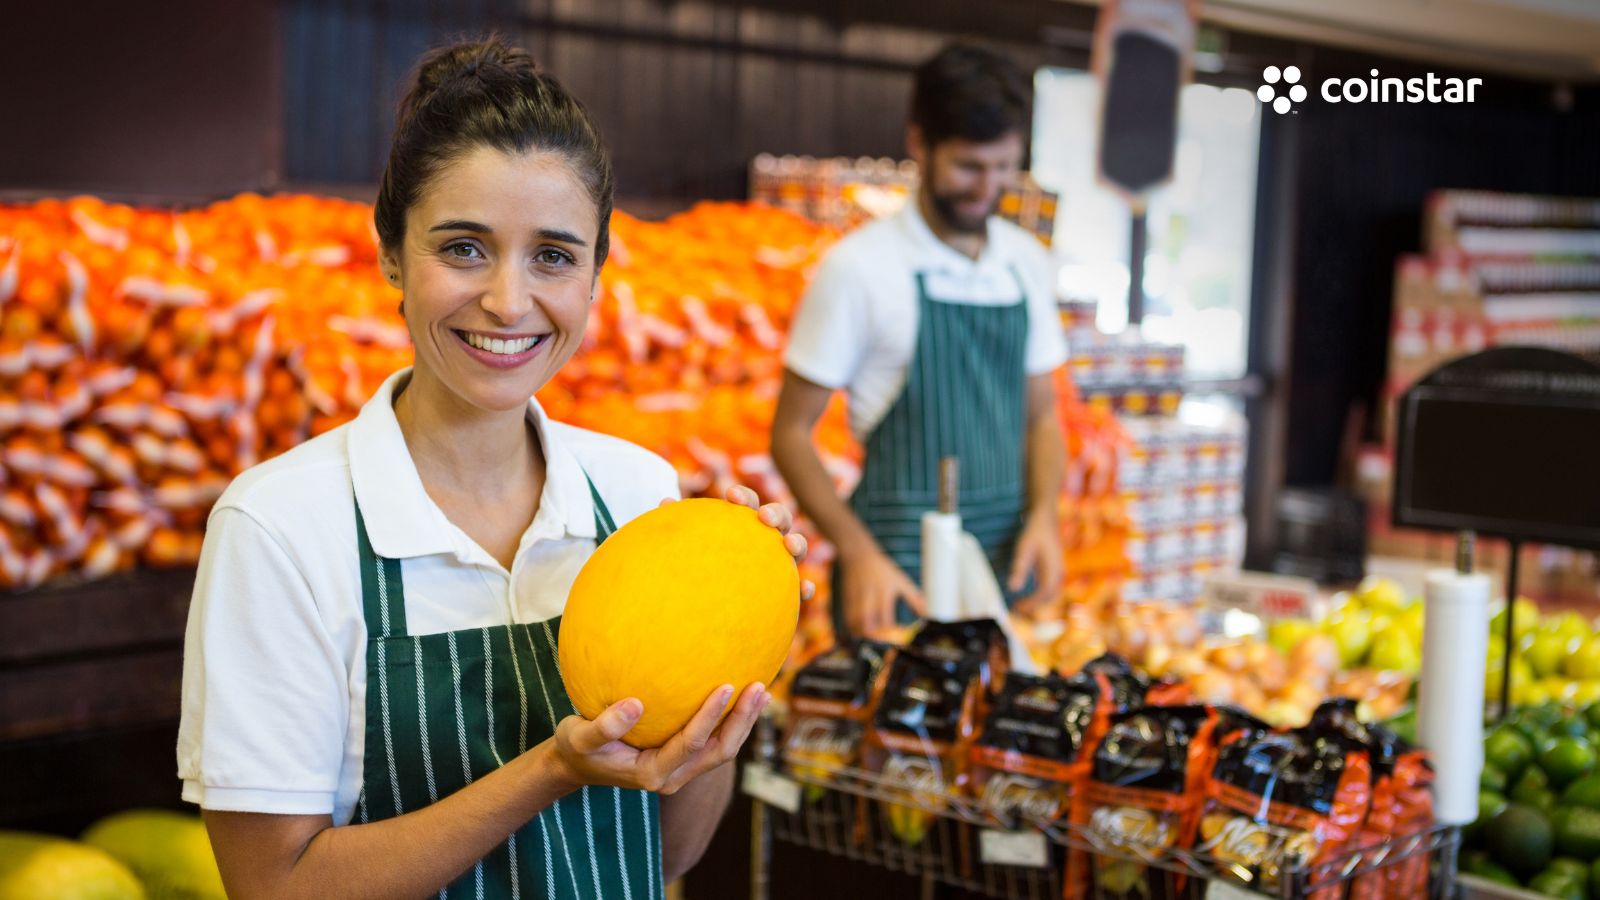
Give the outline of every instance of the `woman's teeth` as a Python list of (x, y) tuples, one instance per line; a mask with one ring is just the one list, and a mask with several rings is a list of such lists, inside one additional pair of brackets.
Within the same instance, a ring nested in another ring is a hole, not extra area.
[(543, 336), (512, 339), (504, 339), (488, 337), (469, 332), (458, 332), (468, 344), (478, 349), (488, 352), (501, 355), (511, 355), (526, 352), (543, 340)]

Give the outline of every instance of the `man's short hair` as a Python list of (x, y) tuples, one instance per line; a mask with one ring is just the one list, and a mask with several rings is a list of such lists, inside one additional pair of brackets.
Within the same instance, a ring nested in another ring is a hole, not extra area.
[(949, 138), (959, 138), (981, 143), (996, 140), (1010, 132), (1020, 132), (1026, 142), (1031, 130), (1031, 84), (1021, 69), (1007, 58), (991, 50), (968, 44), (957, 43), (946, 47), (916, 69), (911, 108), (911, 122), (920, 128), (925, 142), (930, 148)]

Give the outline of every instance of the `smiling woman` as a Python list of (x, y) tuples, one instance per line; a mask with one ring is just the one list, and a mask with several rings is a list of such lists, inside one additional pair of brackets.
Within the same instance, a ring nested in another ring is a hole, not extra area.
[[(608, 246), (613, 174), (602, 142), (584, 107), (520, 50), (492, 40), (448, 47), (424, 58), (402, 106), (375, 213), (382, 269), (400, 293), (415, 362), (389, 377), (355, 420), (238, 476), (211, 513), (190, 614), (178, 759), (186, 800), (200, 804), (230, 897), (653, 897), (700, 857), (731, 792), (732, 760), (768, 697), (763, 684), (725, 685), (705, 698), (692, 722), (657, 749), (638, 751), (620, 740), (644, 714), (639, 699), (623, 699), (590, 720), (577, 715), (561, 679), (555, 647), (567, 595), (582, 564), (616, 527), (677, 494), (676, 475), (664, 460), (632, 444), (551, 421), (532, 397), (579, 348)], [(797, 558), (806, 550), (781, 506), (759, 513)], [(735, 487), (727, 499), (754, 507), (755, 493)]]

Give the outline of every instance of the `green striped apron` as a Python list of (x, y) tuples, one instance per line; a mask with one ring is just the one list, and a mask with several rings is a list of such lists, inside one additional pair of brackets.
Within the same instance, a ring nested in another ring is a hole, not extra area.
[[(1022, 297), (1014, 305), (981, 305), (946, 301), (930, 297), (924, 274), (916, 274), (919, 313), (917, 341), (902, 393), (866, 440), (863, 474), (851, 497), (851, 508), (886, 552), (917, 584), (921, 581), (921, 517), (937, 507), (939, 460), (950, 455), (959, 458), (959, 509), (964, 527), (980, 542), (1003, 587), (1022, 520), (1025, 496), (1024, 468), (1026, 413), (1025, 349), (1028, 332), (1026, 291), (1014, 268), (1012, 272)], [(900, 624), (914, 623), (916, 615), (902, 602), (895, 613)], [(845, 635), (843, 603), (832, 604), (837, 632)]]
[[(400, 560), (377, 557), (371, 547), (358, 504), (356, 510), (365, 621), (368, 633), (365, 743), (362, 786), (356, 812), (358, 822), (377, 821), (422, 808), (484, 776), (522, 752), (552, 736), (559, 719), (575, 713), (558, 671), (557, 643), (560, 618), (529, 624), (513, 624), (425, 635), (408, 635)], [(438, 894), (439, 898), (562, 898), (660, 900), (663, 896), (659, 799), (654, 793), (608, 787), (584, 787), (545, 809)], [(610, 514), (591, 481), (598, 544), (616, 529)]]

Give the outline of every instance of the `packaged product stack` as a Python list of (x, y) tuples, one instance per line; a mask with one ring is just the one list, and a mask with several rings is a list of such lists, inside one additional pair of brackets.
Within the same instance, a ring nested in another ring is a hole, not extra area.
[[(788, 210), (823, 224), (846, 229), (895, 212), (914, 194), (918, 181), (918, 168), (915, 161), (865, 157), (854, 159), (844, 157), (776, 156), (762, 153), (751, 162), (749, 192), (752, 201)], [(1042, 188), (1025, 172), (1017, 186), (1002, 195), (997, 214), (1033, 233), (1047, 246), (1052, 242), (1059, 196)]]
[(1062, 316), (1070, 334), (1073, 378), (1089, 406), (1115, 413), (1128, 440), (1121, 445), (1116, 478), (1128, 521), (1126, 552), (1133, 571), (1122, 590), (1129, 600), (1160, 599), (1188, 602), (1199, 597), (1206, 578), (1214, 572), (1238, 569), (1244, 550), (1243, 481), (1246, 427), (1242, 417), (1230, 416), (1219, 422), (1191, 422), (1179, 414), (1184, 394), (1184, 347), (1146, 341), (1130, 333), (1110, 337), (1095, 330), (1093, 304), (1077, 302), (1062, 305)]
[[(1454, 541), (1447, 536), (1393, 530), (1388, 524), (1396, 409), (1401, 395), (1423, 375), (1456, 358), (1494, 346), (1534, 346), (1591, 356), (1600, 355), (1600, 200), (1452, 190), (1431, 194), (1425, 208), (1424, 253), (1402, 255), (1396, 263), (1388, 373), (1384, 389), (1383, 444), (1366, 448), (1360, 461), (1360, 487), (1368, 505), (1371, 553), (1448, 560)], [(1562, 551), (1540, 554), (1535, 573), (1562, 581), (1588, 564), (1588, 555)], [(1499, 567), (1498, 548), (1490, 547), (1485, 563)]]

